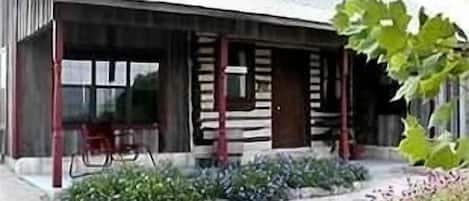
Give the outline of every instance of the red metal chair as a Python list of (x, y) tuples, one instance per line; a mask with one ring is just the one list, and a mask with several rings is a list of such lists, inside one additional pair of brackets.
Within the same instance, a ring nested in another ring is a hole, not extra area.
[[(141, 142), (136, 142), (135, 140), (118, 143), (115, 141), (122, 141), (123, 138), (128, 137), (135, 138), (134, 133), (126, 132), (116, 135), (111, 125), (106, 123), (99, 123), (101, 124), (87, 125), (82, 125), (80, 132), (81, 144), (79, 152), (72, 154), (69, 170), (69, 174), (71, 178), (81, 177), (97, 173), (99, 172), (92, 172), (77, 174), (73, 173), (74, 164), (76, 156), (81, 155), (82, 160), (85, 167), (96, 168), (106, 168), (111, 166), (113, 161), (135, 161), (139, 158), (139, 153), (143, 151), (147, 152), (153, 165), (156, 166), (150, 147)], [(104, 159), (103, 163), (91, 163), (90, 157), (96, 155), (104, 155)], [(134, 156), (130, 158), (123, 157), (123, 155), (129, 154), (133, 152)], [(122, 157), (119, 158), (115, 158), (114, 155), (118, 155)]]

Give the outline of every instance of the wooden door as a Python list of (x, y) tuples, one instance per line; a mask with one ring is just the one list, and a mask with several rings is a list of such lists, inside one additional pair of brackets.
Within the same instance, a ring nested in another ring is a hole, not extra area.
[(273, 90), (272, 99), (273, 103), (272, 114), (273, 119), (272, 123), (273, 131), (273, 148), (290, 148), (306, 146), (310, 144), (308, 135), (309, 127), (308, 119), (309, 115), (308, 92), (308, 80), (309, 76), (308, 65), (309, 58), (306, 52), (290, 50), (279, 50), (273, 50), (272, 64), (273, 72)]

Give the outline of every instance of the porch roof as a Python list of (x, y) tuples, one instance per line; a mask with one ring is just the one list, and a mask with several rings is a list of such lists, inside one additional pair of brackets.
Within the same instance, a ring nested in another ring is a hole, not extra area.
[[(162, 11), (187, 14), (195, 14), (218, 17), (235, 18), (245, 18), (277, 24), (331, 30), (334, 28), (329, 23), (335, 12), (335, 6), (343, 0), (54, 0), (57, 2), (65, 2), (82, 3), (100, 5), (110, 5), (114, 6)], [(430, 14), (442, 12), (447, 16), (460, 25), (465, 31), (469, 31), (469, 21), (466, 20), (466, 11), (469, 10), (469, 3), (463, 0), (443, 1), (413, 0), (404, 0), (408, 7), (410, 13), (414, 16), (417, 16), (419, 8), (423, 5)], [(415, 17), (410, 27), (411, 30), (415, 29), (417, 24), (417, 18)]]

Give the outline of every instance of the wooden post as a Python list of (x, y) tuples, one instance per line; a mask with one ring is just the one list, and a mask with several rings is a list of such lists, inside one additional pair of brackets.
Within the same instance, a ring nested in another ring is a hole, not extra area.
[(227, 141), (226, 134), (226, 77), (225, 70), (228, 63), (228, 40), (226, 36), (222, 35), (219, 39), (217, 43), (218, 49), (216, 69), (217, 76), (216, 83), (217, 88), (216, 89), (216, 99), (217, 103), (216, 103), (219, 116), (218, 120), (219, 120), (217, 148), (217, 159), (218, 165), (223, 166), (227, 165), (228, 159)]
[(63, 55), (63, 30), (61, 22), (54, 20), (53, 23), (53, 59), (53, 66), (52, 73), (53, 71), (52, 90), (52, 99), (53, 103), (52, 108), (52, 148), (53, 170), (52, 181), (53, 187), (59, 188), (62, 187), (62, 168), (63, 146), (64, 142), (62, 122), (62, 97), (61, 78), (61, 74)]
[(349, 62), (348, 54), (347, 50), (343, 49), (342, 52), (342, 58), (341, 89), (341, 108), (340, 112), (341, 114), (341, 127), (340, 131), (339, 150), (340, 157), (346, 160), (348, 160), (350, 156), (349, 140), (348, 119), (348, 88)]

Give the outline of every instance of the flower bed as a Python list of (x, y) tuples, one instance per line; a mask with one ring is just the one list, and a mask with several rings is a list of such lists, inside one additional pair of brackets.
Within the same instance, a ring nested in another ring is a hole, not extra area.
[(469, 180), (466, 175), (459, 172), (431, 172), (423, 180), (414, 180), (408, 179), (406, 188), (401, 191), (396, 191), (393, 186), (389, 186), (388, 188), (375, 190), (373, 193), (366, 196), (370, 201), (394, 201), (398, 200), (409, 201), (464, 201), (469, 200)]
[(87, 178), (82, 181), (76, 183), (66, 192), (64, 201), (80, 201), (84, 200), (103, 201), (115, 200), (124, 201), (201, 201), (223, 199), (234, 201), (276, 201), (327, 195), (353, 189), (356, 182), (363, 181), (368, 178), (368, 172), (363, 167), (333, 160), (315, 159), (309, 157), (293, 158), (284, 155), (270, 158), (259, 158), (246, 165), (231, 165), (222, 169), (214, 168), (200, 169), (183, 174), (182, 171), (170, 165), (163, 165), (154, 170), (146, 170), (134, 167), (126, 167)]

